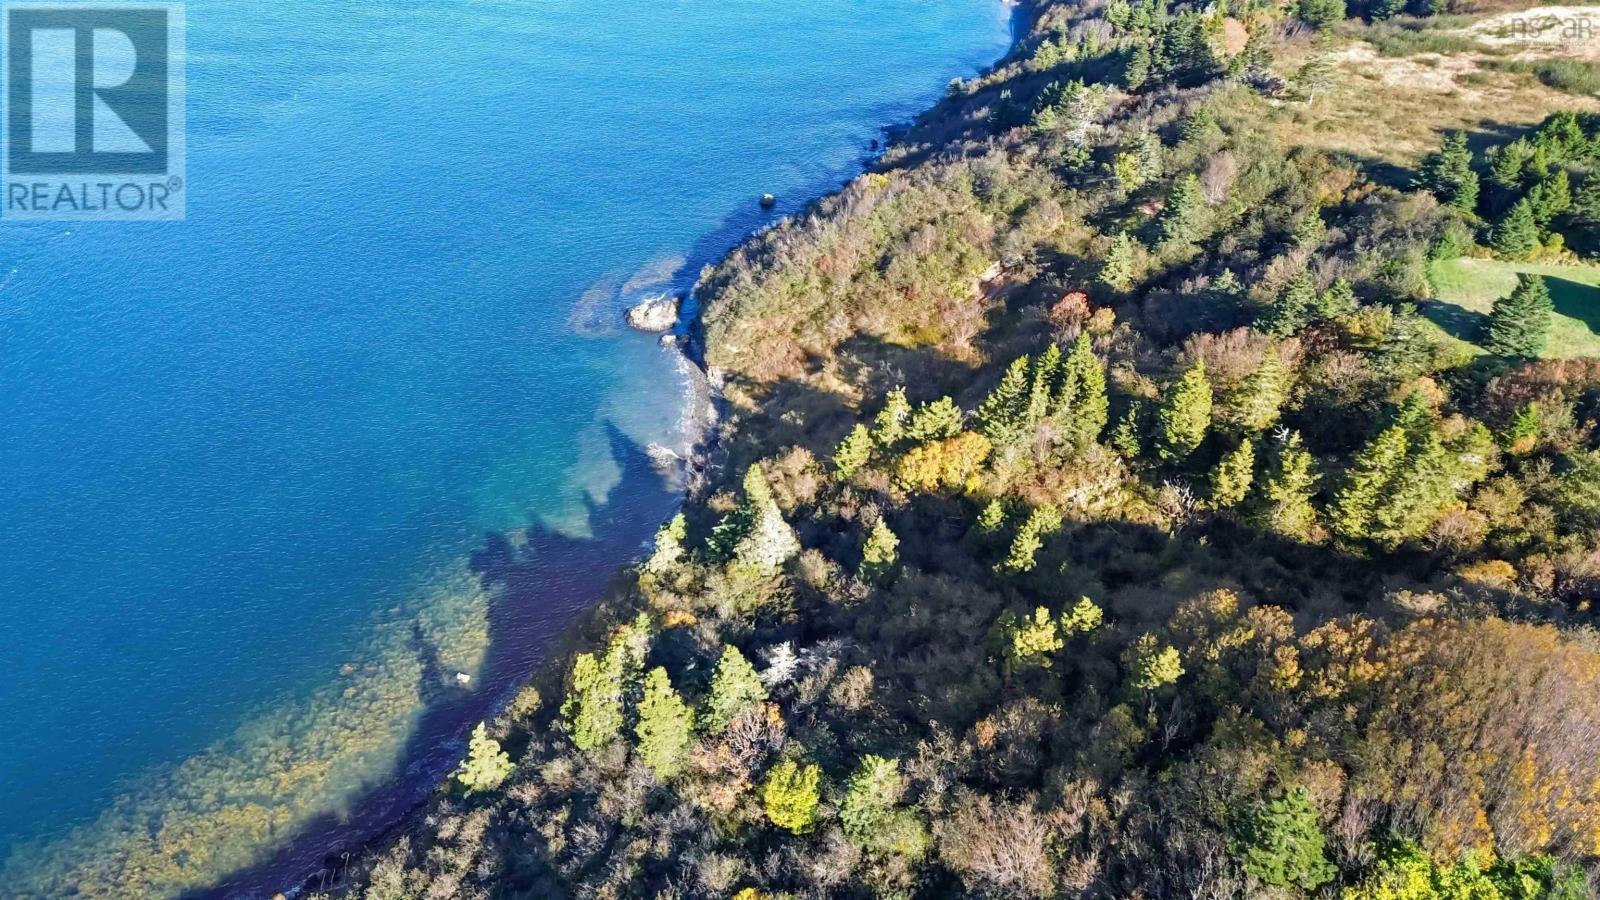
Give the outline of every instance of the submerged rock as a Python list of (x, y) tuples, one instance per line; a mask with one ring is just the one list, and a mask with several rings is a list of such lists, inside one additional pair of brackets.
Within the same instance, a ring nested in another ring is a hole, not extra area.
[(679, 299), (670, 295), (661, 295), (646, 300), (629, 309), (626, 317), (629, 325), (640, 330), (650, 332), (661, 332), (670, 330), (677, 323), (679, 308)]
[(769, 194), (764, 194), (760, 201), (761, 208), (770, 209), (774, 207), (776, 203), (776, 199), (773, 194), (767, 193)]

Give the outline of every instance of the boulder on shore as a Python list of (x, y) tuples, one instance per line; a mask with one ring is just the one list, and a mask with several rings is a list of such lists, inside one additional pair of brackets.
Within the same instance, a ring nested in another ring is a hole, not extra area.
[(629, 325), (639, 330), (649, 332), (662, 332), (670, 330), (677, 322), (679, 311), (679, 299), (670, 295), (662, 295), (645, 300), (629, 309), (626, 316)]

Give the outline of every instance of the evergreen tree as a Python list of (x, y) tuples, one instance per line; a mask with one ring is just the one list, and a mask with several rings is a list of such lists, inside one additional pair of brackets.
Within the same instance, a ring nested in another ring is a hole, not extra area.
[(469, 755), (457, 768), (456, 777), (465, 787), (469, 793), (491, 790), (499, 786), (513, 771), (514, 767), (509, 755), (503, 752), (499, 743), (488, 735), (485, 723), (480, 722), (473, 731), (469, 741)]
[(1521, 189), (1524, 173), (1533, 155), (1533, 148), (1525, 138), (1519, 138), (1492, 151), (1490, 157), (1490, 171), (1491, 181), (1505, 192), (1517, 191)]
[(1118, 153), (1114, 158), (1112, 165), (1112, 173), (1120, 189), (1125, 193), (1131, 193), (1144, 183), (1145, 179), (1137, 156), (1134, 152), (1124, 151)]
[(1390, 423), (1357, 454), (1334, 501), (1331, 521), (1335, 531), (1348, 540), (1368, 540), (1390, 549), (1425, 532), (1454, 497), (1459, 466), (1439, 436), (1434, 416), (1421, 392), (1414, 392), (1401, 406)]
[(1166, 149), (1158, 134), (1146, 127), (1139, 131), (1135, 140), (1135, 154), (1138, 160), (1143, 183), (1163, 176), (1165, 170), (1165, 161)]
[(1346, 0), (1299, 0), (1297, 10), (1298, 17), (1315, 28), (1325, 28), (1343, 21), (1347, 17)]
[(1330, 511), (1333, 530), (1347, 539), (1360, 540), (1372, 537), (1377, 508), (1404, 464), (1409, 445), (1409, 438), (1404, 428), (1392, 425), (1379, 433), (1355, 457)]
[(870, 462), (875, 444), (871, 432), (864, 424), (857, 423), (848, 435), (843, 439), (834, 452), (833, 459), (836, 475), (840, 481), (847, 482), (862, 468)]
[(1043, 538), (1061, 529), (1063, 522), (1061, 514), (1054, 507), (1042, 506), (1033, 509), (1016, 534), (1005, 559), (995, 566), (995, 571), (1004, 574), (1022, 574), (1033, 569), (1037, 552), (1043, 545)]
[(713, 673), (711, 686), (700, 721), (703, 730), (713, 734), (721, 733), (741, 714), (768, 699), (767, 691), (754, 668), (737, 648), (726, 644)]
[(899, 540), (881, 515), (874, 523), (865, 542), (862, 561), (859, 573), (862, 579), (869, 582), (881, 580), (892, 571), (898, 559), (898, 550)]
[(1329, 288), (1318, 296), (1314, 318), (1320, 321), (1337, 319), (1355, 312), (1358, 306), (1357, 299), (1350, 280), (1340, 277)]
[(997, 498), (990, 501), (982, 510), (975, 524), (975, 528), (978, 534), (986, 536), (997, 533), (1004, 524), (1006, 513), (1003, 501)]
[(1536, 184), (1530, 190), (1527, 197), (1535, 222), (1540, 228), (1547, 228), (1555, 219), (1571, 210), (1573, 203), (1569, 177), (1566, 169), (1558, 169)]
[(1148, 45), (1140, 41), (1130, 50), (1124, 64), (1121, 81), (1124, 88), (1131, 92), (1138, 90), (1150, 80), (1153, 66), (1152, 54)]
[(1453, 131), (1446, 134), (1441, 149), (1424, 158), (1417, 181), (1418, 186), (1431, 192), (1444, 203), (1465, 212), (1472, 212), (1476, 207), (1479, 191), (1478, 175), (1472, 170), (1472, 155), (1463, 132)]
[(1073, 608), (1062, 615), (1059, 627), (1064, 636), (1070, 637), (1089, 633), (1100, 627), (1104, 619), (1103, 610), (1087, 597), (1083, 597)]
[(1315, 103), (1317, 98), (1333, 87), (1337, 70), (1327, 52), (1315, 51), (1296, 72), (1292, 79), (1292, 83), (1297, 94), (1308, 103)]
[(1136, 254), (1134, 240), (1124, 229), (1114, 238), (1105, 258), (1098, 277), (1103, 284), (1120, 293), (1125, 293), (1133, 287), (1133, 268)]
[(1260, 326), (1266, 333), (1281, 338), (1292, 336), (1312, 321), (1318, 307), (1318, 295), (1314, 278), (1309, 271), (1301, 271), (1287, 283), (1276, 301), (1262, 316)]
[(1313, 208), (1297, 221), (1292, 234), (1292, 242), (1296, 248), (1304, 250), (1315, 250), (1326, 237), (1327, 229), (1318, 208)]
[(1033, 432), (1050, 411), (1052, 400), (1055, 395), (1061, 366), (1061, 354), (1059, 345), (1052, 343), (1036, 360), (1030, 372), (1028, 399), (1024, 414), (1027, 432)]
[(1512, 357), (1536, 358), (1544, 352), (1547, 345), (1554, 309), (1544, 277), (1534, 275), (1520, 274), (1518, 287), (1509, 296), (1495, 301), (1482, 340), (1484, 347), (1496, 355)]
[(680, 772), (685, 762), (693, 731), (693, 713), (672, 686), (665, 668), (656, 667), (646, 675), (643, 694), (639, 702), (639, 718), (635, 728), (639, 756), (642, 762), (663, 780), (670, 779)]
[(1021, 616), (1007, 609), (997, 621), (996, 629), (1005, 671), (1011, 673), (1033, 668), (1049, 668), (1052, 664), (1051, 656), (1065, 646), (1060, 627), (1047, 609), (1041, 606), (1036, 609), (1033, 617)]
[(976, 411), (979, 430), (996, 448), (1007, 449), (1020, 445), (1029, 433), (1026, 417), (1029, 397), (1031, 358), (1025, 355), (1013, 361), (998, 384)]
[(1096, 442), (1108, 423), (1109, 409), (1104, 365), (1094, 353), (1091, 341), (1087, 334), (1080, 334), (1061, 366), (1057, 392), (1052, 404), (1054, 418), (1061, 424), (1064, 437), (1072, 447), (1081, 450)]
[(806, 834), (813, 830), (820, 796), (821, 769), (815, 765), (804, 765), (787, 759), (773, 768), (764, 783), (762, 790), (763, 805), (767, 816), (774, 824), (795, 834)]
[(961, 433), (964, 415), (961, 410), (950, 397), (946, 396), (917, 408), (910, 418), (906, 431), (906, 437), (910, 442), (919, 443), (949, 439)]
[(1517, 201), (1493, 228), (1490, 237), (1490, 244), (1501, 256), (1514, 260), (1524, 260), (1529, 258), (1540, 248), (1539, 233), (1531, 202), (1524, 198)]
[(1246, 434), (1262, 433), (1278, 422), (1291, 385), (1291, 375), (1276, 348), (1269, 348), (1256, 369), (1241, 382), (1231, 404), (1234, 422)]
[(1169, 389), (1158, 412), (1157, 455), (1163, 462), (1174, 465), (1183, 463), (1201, 444), (1209, 427), (1213, 403), (1212, 391), (1202, 360), (1197, 360)]
[(646, 572), (657, 575), (665, 573), (678, 564), (683, 555), (683, 543), (687, 535), (686, 517), (680, 512), (658, 531), (655, 538), (653, 552), (643, 568)]
[(1110, 439), (1110, 444), (1125, 460), (1132, 461), (1137, 460), (1143, 454), (1143, 441), (1140, 423), (1143, 412), (1143, 403), (1136, 401), (1131, 403), (1113, 430)]
[(876, 830), (887, 823), (902, 796), (904, 788), (898, 761), (873, 755), (864, 758), (849, 780), (846, 794), (839, 807), (839, 818), (847, 837), (859, 844), (873, 844)]
[(1282, 797), (1261, 804), (1239, 819), (1235, 826), (1229, 850), (1239, 858), (1245, 870), (1267, 884), (1311, 891), (1334, 878), (1338, 871), (1326, 858), (1324, 837), (1318, 827), (1316, 813), (1304, 788), (1297, 787)]
[(1199, 241), (1202, 236), (1202, 228), (1205, 205), (1198, 178), (1195, 174), (1189, 173), (1179, 178), (1175, 183), (1159, 222), (1159, 226), (1162, 242), (1170, 244), (1187, 244)]
[(579, 653), (575, 659), (569, 680), (569, 690), (561, 711), (565, 726), (575, 745), (581, 750), (588, 752), (604, 746), (620, 733), (623, 723), (623, 706), (626, 687), (623, 655), (609, 651), (602, 658), (590, 653)]
[(1249, 492), (1254, 474), (1254, 446), (1250, 438), (1244, 438), (1238, 447), (1223, 456), (1212, 475), (1212, 503), (1219, 508), (1230, 508), (1242, 502)]
[(1312, 500), (1318, 478), (1314, 471), (1314, 462), (1309, 452), (1304, 450), (1299, 432), (1279, 431), (1268, 470), (1259, 490), (1260, 500), (1258, 521), (1264, 529), (1286, 537), (1306, 539), (1315, 523), (1316, 513)]
[(886, 450), (894, 451), (905, 436), (905, 429), (912, 411), (903, 387), (897, 387), (885, 397), (885, 405), (874, 419), (873, 436), (875, 443)]
[(750, 524), (734, 546), (733, 557), (740, 564), (763, 574), (771, 574), (799, 552), (800, 544), (797, 535), (783, 517), (759, 463), (750, 466), (744, 479), (745, 498), (742, 519)]
[(1517, 455), (1524, 455), (1531, 452), (1536, 448), (1541, 429), (1539, 410), (1535, 403), (1529, 402), (1518, 408), (1511, 426), (1506, 430), (1503, 441), (1508, 452)]
[(1572, 218), (1579, 224), (1592, 227), (1600, 226), (1600, 173), (1592, 173), (1586, 177), (1573, 197), (1572, 208)]
[(1179, 652), (1176, 648), (1161, 643), (1153, 634), (1145, 633), (1125, 652), (1123, 660), (1129, 671), (1131, 686), (1143, 691), (1153, 691), (1174, 683), (1185, 673)]

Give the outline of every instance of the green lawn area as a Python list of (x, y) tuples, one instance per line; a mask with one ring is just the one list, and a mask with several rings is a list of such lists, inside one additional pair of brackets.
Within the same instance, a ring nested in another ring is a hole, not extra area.
[(1600, 267), (1547, 265), (1466, 258), (1435, 263), (1429, 271), (1437, 299), (1419, 304), (1419, 313), (1475, 354), (1485, 353), (1475, 342), (1496, 299), (1509, 295), (1516, 286), (1518, 272), (1544, 275), (1556, 310), (1545, 358), (1600, 357)]

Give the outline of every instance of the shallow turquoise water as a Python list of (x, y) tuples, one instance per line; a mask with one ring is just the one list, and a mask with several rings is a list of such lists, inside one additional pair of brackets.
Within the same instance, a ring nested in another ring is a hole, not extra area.
[[(644, 291), (645, 271), (699, 265), (765, 220), (752, 199), (769, 190), (783, 198), (780, 214), (849, 175), (879, 125), (905, 118), (937, 97), (950, 76), (971, 74), (1003, 53), (1009, 12), (993, 0), (613, 0), (479, 0), (429, 4), (366, 0), (191, 0), (188, 7), (189, 217), (186, 222), (0, 226), (0, 731), (0, 852), (95, 818), (130, 777), (187, 759), (260, 710), (305, 697), (363, 648), (372, 616), (414, 590), (428, 572), (482, 548), (486, 535), (542, 523), (581, 541), (607, 526), (586, 520), (586, 504), (620, 504), (606, 423), (637, 444), (674, 440), (684, 381), (672, 355), (618, 326), (625, 293)], [(680, 270), (666, 285), (686, 287), (693, 273)]]

